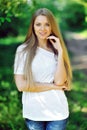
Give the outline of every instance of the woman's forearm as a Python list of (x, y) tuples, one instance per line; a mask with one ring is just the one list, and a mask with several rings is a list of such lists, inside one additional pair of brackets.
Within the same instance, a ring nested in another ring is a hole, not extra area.
[(21, 91), (24, 91), (29, 92), (27, 91), (32, 92), (42, 92), (51, 90), (56, 89), (60, 89), (61, 90), (63, 86), (61, 87), (62, 86), (58, 86), (52, 83), (42, 83), (36, 82), (35, 81), (34, 86), (29, 87), (28, 85), (28, 88), (25, 82), (25, 86), (23, 83), (24, 86), (21, 86)]
[(65, 81), (67, 76), (66, 75), (66, 71), (63, 58), (62, 53), (58, 55), (58, 62), (55, 73), (54, 78), (54, 82), (56, 85), (60, 85), (64, 84)]
[(54, 83), (43, 83), (35, 82), (33, 86), (29, 87), (31, 86), (27, 85), (27, 83), (25, 79), (24, 80), (23, 76), (19, 75), (15, 75), (15, 82), (17, 87), (20, 92), (24, 92), (22, 91), (29, 92), (41, 92), (50, 90), (54, 90), (57, 89), (55, 90), (60, 89), (58, 90), (66, 89), (66, 87), (64, 83), (62, 86), (55, 85)]
[(55, 89), (56, 85), (55, 85), (52, 83), (43, 83), (35, 82), (35, 85), (31, 87), (29, 87), (29, 91), (32, 92), (41, 92)]

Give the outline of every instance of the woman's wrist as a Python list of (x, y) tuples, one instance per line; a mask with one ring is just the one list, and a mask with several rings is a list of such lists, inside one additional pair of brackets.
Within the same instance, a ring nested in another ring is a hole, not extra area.
[(58, 53), (58, 57), (63, 57), (63, 51), (59, 51)]
[(62, 90), (62, 85), (58, 85), (54, 83), (53, 84), (53, 89), (57, 90), (59, 90), (57, 89)]
[(62, 53), (58, 53), (57, 61), (58, 60), (59, 61), (63, 61), (63, 54)]

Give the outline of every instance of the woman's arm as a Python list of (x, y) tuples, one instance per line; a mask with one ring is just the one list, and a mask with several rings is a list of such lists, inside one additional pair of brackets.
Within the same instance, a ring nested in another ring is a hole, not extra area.
[(58, 90), (56, 89), (63, 90), (61, 89), (66, 89), (66, 86), (65, 85), (61, 86), (58, 86), (52, 83), (38, 83), (36, 82), (34, 86), (30, 87), (28, 86), (27, 88), (27, 85), (26, 80), (25, 80), (23, 75), (15, 75), (15, 82), (17, 87), (20, 92), (24, 91), (29, 92), (41, 92), (55, 89)]
[(65, 84), (63, 83), (67, 80), (67, 76), (65, 67), (63, 58), (63, 54), (60, 52), (59, 51), (58, 57), (57, 61), (58, 59), (58, 61), (55, 73), (54, 78), (54, 82), (56, 85), (60, 85)]
[[(48, 38), (51, 42), (54, 47), (58, 51), (58, 58), (57, 58), (57, 67), (56, 67), (55, 75), (54, 75), (54, 82), (56, 85), (63, 85), (65, 81), (67, 80), (66, 68), (65, 70), (64, 59), (63, 59), (63, 50), (59, 38), (55, 37), (55, 36), (50, 36)], [(52, 39), (54, 39), (52, 40)], [(53, 41), (53, 40), (55, 40)]]

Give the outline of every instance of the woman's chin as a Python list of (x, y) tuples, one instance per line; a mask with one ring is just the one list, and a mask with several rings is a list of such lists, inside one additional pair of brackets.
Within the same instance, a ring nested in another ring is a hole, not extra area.
[(40, 40), (47, 40), (47, 37), (39, 37)]

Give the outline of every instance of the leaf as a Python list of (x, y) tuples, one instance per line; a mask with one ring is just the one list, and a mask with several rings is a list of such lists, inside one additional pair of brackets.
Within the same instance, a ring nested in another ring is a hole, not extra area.
[(9, 13), (8, 12), (7, 17), (11, 17), (12, 15), (13, 14)]
[(8, 17), (6, 17), (6, 21), (11, 22), (11, 19)]
[(0, 18), (1, 23), (3, 23), (5, 20), (5, 18), (1, 17)]

